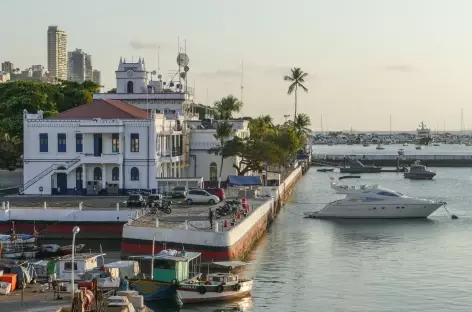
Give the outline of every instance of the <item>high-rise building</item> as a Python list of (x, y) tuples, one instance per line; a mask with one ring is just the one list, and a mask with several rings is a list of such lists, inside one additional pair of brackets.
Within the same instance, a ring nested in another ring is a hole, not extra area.
[(93, 78), (92, 81), (99, 85), (101, 85), (101, 72), (98, 70), (93, 70), (93, 76), (92, 74)]
[(92, 57), (90, 54), (86, 54), (85, 59), (85, 80), (93, 81), (93, 74), (92, 61)]
[(58, 80), (67, 80), (67, 34), (63, 31), (58, 29), (58, 26), (49, 26), (47, 33), (47, 43), (48, 65), (48, 69), (50, 76)]
[(80, 49), (75, 49), (77, 50), (68, 53), (68, 69), (69, 73), (68, 80), (77, 82), (81, 83), (86, 80), (86, 54)]
[(1, 70), (2, 72), (12, 74), (14, 70), (14, 64), (9, 61), (4, 61), (1, 66)]

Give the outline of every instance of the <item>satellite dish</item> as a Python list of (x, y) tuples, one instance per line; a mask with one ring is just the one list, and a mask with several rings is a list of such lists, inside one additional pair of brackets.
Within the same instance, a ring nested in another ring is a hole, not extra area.
[(187, 72), (189, 71), (189, 66), (184, 66), (184, 71)]
[(160, 73), (158, 76), (158, 79), (161, 79), (162, 77), (162, 75)]
[(183, 67), (188, 66), (189, 62), (189, 57), (184, 53), (179, 53), (177, 57), (177, 65), (178, 63), (179, 67)]
[(185, 79), (186, 75), (186, 73), (185, 72), (181, 72), (180, 74), (180, 78)]
[(150, 73), (153, 75), (156, 75), (157, 72), (154, 70)]

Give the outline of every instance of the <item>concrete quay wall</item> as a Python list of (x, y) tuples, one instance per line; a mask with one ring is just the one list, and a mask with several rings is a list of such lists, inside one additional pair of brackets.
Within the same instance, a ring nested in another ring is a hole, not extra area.
[(207, 231), (184, 230), (171, 228), (134, 226), (130, 224), (125, 225), (123, 229), (122, 250), (122, 257), (133, 255), (144, 255), (151, 254), (153, 236), (156, 236), (155, 253), (165, 248), (170, 248), (201, 252), (203, 261), (215, 261), (238, 260), (244, 259), (263, 234), (274, 219), (281, 207), (288, 198), (307, 167), (298, 167), (277, 187), (262, 187), (260, 192), (268, 196), (255, 201), (255, 206), (250, 214), (231, 229), (219, 232)]

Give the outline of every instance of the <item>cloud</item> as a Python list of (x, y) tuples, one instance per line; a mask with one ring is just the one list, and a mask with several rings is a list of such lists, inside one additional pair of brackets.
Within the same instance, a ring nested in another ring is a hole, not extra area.
[(240, 77), (241, 75), (241, 71), (233, 70), (221, 69), (219, 69), (213, 72), (205, 72), (200, 74), (200, 76), (202, 76), (214, 78), (227, 78)]
[(131, 40), (130, 42), (130, 46), (135, 49), (140, 50), (157, 50), (161, 47), (160, 46), (158, 43), (154, 42), (148, 42), (137, 40)]
[(408, 73), (415, 71), (415, 69), (413, 66), (406, 64), (394, 64), (392, 65), (387, 65), (383, 67), (384, 70), (391, 71), (399, 72)]

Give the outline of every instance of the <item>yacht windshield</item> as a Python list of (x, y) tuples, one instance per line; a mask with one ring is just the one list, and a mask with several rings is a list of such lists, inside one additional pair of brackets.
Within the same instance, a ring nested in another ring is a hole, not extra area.
[(392, 192), (386, 191), (381, 191), (377, 193), (377, 195), (386, 196), (396, 197), (400, 197), (401, 196), (397, 194)]

